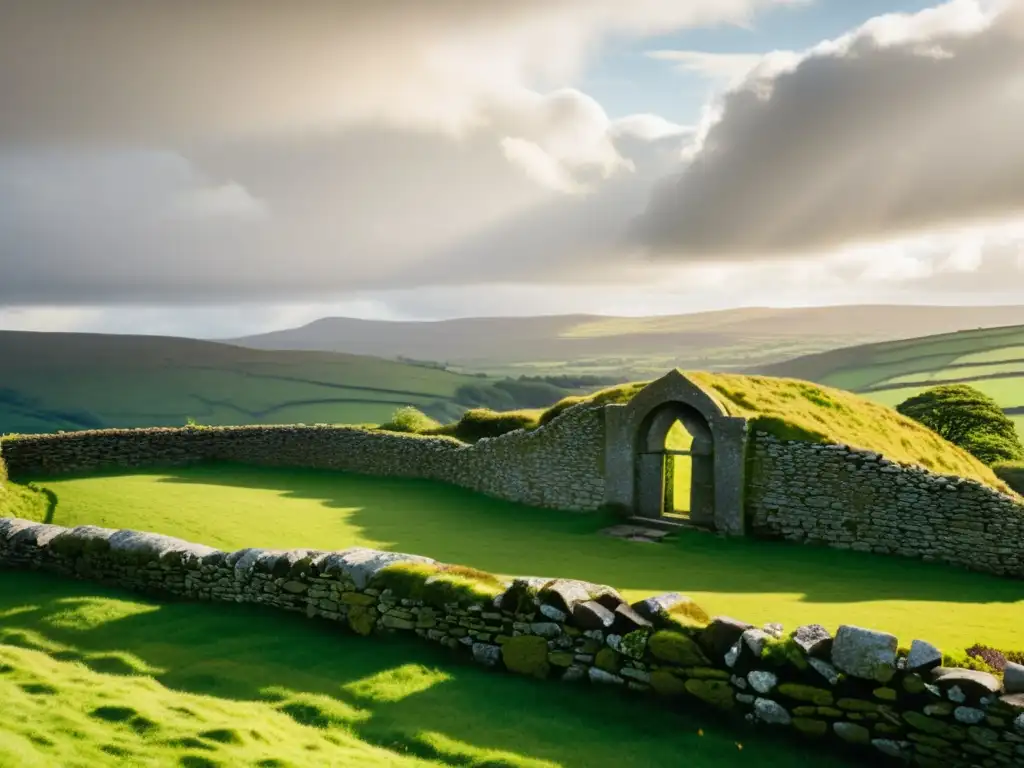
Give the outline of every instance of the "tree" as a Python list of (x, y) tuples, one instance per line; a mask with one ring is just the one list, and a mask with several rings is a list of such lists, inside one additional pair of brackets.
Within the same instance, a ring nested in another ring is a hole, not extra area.
[(968, 385), (957, 384), (938, 386), (927, 390), (900, 403), (896, 408), (899, 413), (924, 425), (954, 444), (971, 453), (986, 464), (1024, 458), (1024, 450), (1014, 424), (993, 398)]

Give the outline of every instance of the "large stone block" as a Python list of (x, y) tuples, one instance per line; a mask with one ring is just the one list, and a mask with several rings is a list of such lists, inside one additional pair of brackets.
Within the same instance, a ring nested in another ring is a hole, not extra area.
[(832, 663), (842, 671), (857, 678), (887, 682), (893, 676), (899, 640), (893, 635), (850, 625), (842, 625), (838, 630), (832, 646)]

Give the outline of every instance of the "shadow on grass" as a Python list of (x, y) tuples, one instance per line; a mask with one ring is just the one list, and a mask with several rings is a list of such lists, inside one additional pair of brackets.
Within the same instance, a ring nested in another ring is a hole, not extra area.
[(677, 713), (612, 691), (598, 697), (569, 684), (535, 681), (455, 663), (444, 650), (399, 638), (359, 638), (344, 634), (337, 625), (253, 606), (152, 601), (110, 589), (36, 573), (0, 572), (0, 643), (33, 648), (68, 661), (81, 661), (106, 673), (150, 674), (168, 688), (227, 699), (262, 700), (303, 725), (350, 730), (363, 740), (399, 752), (443, 761), (445, 765), (590, 768), (685, 765), (695, 768), (756, 765), (760, 768), (789, 768), (804, 764), (855, 765), (781, 736), (752, 732), (741, 724), (725, 724), (709, 714)]
[[(910, 559), (788, 543), (722, 538), (702, 532), (683, 532), (676, 541), (655, 545), (611, 539), (598, 533), (614, 520), (606, 515), (543, 510), (494, 499), (465, 489), (433, 481), (380, 478), (322, 470), (264, 468), (232, 465), (212, 465), (163, 472), (161, 482), (268, 489), (286, 498), (319, 500), (325, 509), (344, 509), (348, 523), (359, 527), (366, 539), (384, 543), (388, 549), (429, 556), (441, 561), (469, 565), (499, 574), (576, 578), (609, 584), (622, 590), (680, 590), (692, 592), (748, 593), (753, 592), (802, 594), (805, 602), (837, 603), (888, 600), (902, 600), (971, 603), (1015, 603), (1022, 600), (1021, 582)], [(236, 546), (281, 546), (272, 540), (255, 541), (245, 533), (245, 509), (223, 513), (239, 515), (241, 534)]]

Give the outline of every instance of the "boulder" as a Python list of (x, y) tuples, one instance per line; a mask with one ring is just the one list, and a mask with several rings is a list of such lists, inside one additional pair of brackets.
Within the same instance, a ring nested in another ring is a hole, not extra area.
[(666, 623), (671, 623), (671, 614), (676, 614), (681, 618), (688, 617), (700, 624), (706, 623), (708, 619), (707, 615), (699, 605), (690, 598), (677, 592), (672, 592), (650, 597), (635, 603), (631, 606), (635, 612), (656, 626), (664, 628)]
[(700, 633), (700, 642), (707, 652), (717, 661), (722, 660), (732, 647), (742, 636), (745, 631), (752, 628), (752, 625), (728, 617), (720, 616), (714, 618)]
[(842, 625), (839, 629), (833, 642), (831, 654), (833, 664), (842, 671), (852, 676), (864, 679), (886, 682), (892, 678), (895, 667), (898, 639), (893, 635), (849, 625)]
[(906, 670), (911, 672), (926, 671), (939, 667), (942, 662), (942, 653), (936, 646), (924, 641), (916, 639), (912, 642), (906, 661)]
[(952, 700), (960, 702), (961, 695), (967, 699), (978, 700), (984, 697), (998, 695), (1002, 690), (1002, 683), (998, 678), (989, 673), (974, 670), (950, 668), (938, 668), (932, 672), (935, 685)]
[(825, 627), (819, 624), (799, 626), (792, 634), (793, 641), (808, 656), (827, 656), (832, 640), (832, 636)]
[(651, 623), (634, 610), (630, 605), (623, 603), (616, 607), (613, 612), (615, 617), (612, 629), (613, 632), (620, 635), (624, 635), (636, 630), (644, 628), (651, 627)]
[(1011, 662), (1007, 662), (1004, 669), (1004, 689), (1006, 694), (1019, 694), (1024, 693), (1024, 665)]
[(579, 628), (585, 630), (607, 630), (612, 627), (617, 616), (613, 611), (596, 601), (588, 601), (575, 605), (572, 615), (574, 624)]

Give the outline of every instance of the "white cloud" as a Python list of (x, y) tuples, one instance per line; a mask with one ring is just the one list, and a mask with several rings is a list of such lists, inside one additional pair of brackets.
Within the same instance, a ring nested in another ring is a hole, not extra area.
[(1024, 1), (994, 3), (958, 0), (914, 15), (882, 15), (838, 40), (824, 42), (803, 55), (780, 53), (770, 55), (707, 116), (688, 167), (662, 188), (637, 226), (638, 239), (670, 258), (758, 258), (767, 254), (818, 253), (854, 242), (873, 242), (932, 229), (1013, 218), (1024, 212), (1024, 187), (1020, 182), (1024, 161), (1024, 60)]

